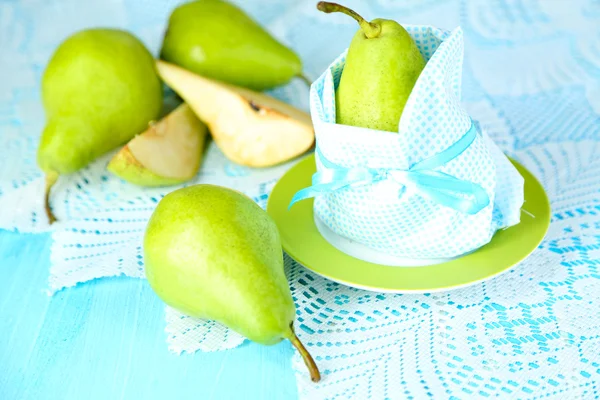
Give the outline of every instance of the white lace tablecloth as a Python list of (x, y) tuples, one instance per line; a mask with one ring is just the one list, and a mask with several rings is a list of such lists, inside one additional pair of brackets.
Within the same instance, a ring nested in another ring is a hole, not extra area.
[[(490, 281), (459, 290), (428, 295), (391, 295), (362, 291), (327, 281), (287, 258), (287, 270), (298, 308), (297, 332), (318, 362), (325, 378), (318, 385), (311, 383), (297, 354), (293, 357), (300, 398), (404, 399), (445, 398), (599, 399), (600, 393), (600, 160), (600, 3), (596, 0), (498, 0), (494, 1), (440, 0), (403, 1), (377, 0), (366, 2), (344, 1), (368, 18), (385, 17), (412, 24), (430, 24), (449, 30), (461, 25), (466, 37), (462, 103), (468, 111), (486, 127), (501, 148), (527, 166), (542, 181), (551, 199), (553, 215), (549, 234), (536, 252), (513, 270)], [(126, 184), (104, 170), (110, 153), (75, 175), (61, 179), (54, 192), (53, 203), (61, 222), (49, 229), (42, 210), (42, 176), (35, 163), (35, 151), (44, 120), (38, 84), (46, 62), (58, 43), (73, 31), (90, 26), (113, 26), (133, 30), (156, 55), (168, 14), (177, 1), (139, 0), (85, 1), (25, 0), (0, 2), (0, 208), (0, 228), (25, 232), (53, 231), (52, 260), (48, 289), (50, 293), (96, 278), (119, 275), (143, 278), (142, 236), (148, 217), (167, 189), (142, 189)], [(306, 73), (315, 79), (347, 45), (358, 26), (346, 16), (317, 13), (314, 1), (252, 0), (238, 3), (303, 57)], [(274, 182), (294, 163), (257, 171), (230, 163), (212, 143), (196, 182), (211, 182), (243, 190), (264, 206)], [(166, 318), (169, 346), (174, 352), (213, 351), (236, 347), (244, 338), (213, 322), (193, 320), (167, 308)], [(271, 93), (307, 111), (309, 90), (298, 80)]]

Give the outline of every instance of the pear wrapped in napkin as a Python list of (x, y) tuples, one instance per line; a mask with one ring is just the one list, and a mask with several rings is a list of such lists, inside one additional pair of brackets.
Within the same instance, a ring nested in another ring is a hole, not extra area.
[(314, 209), (316, 221), (336, 234), (357, 244), (392, 256), (416, 259), (443, 259), (456, 257), (474, 250), (489, 242), (496, 231), (519, 223), (523, 200), (523, 179), (505, 155), (460, 105), (463, 55), (463, 35), (460, 27), (450, 32), (427, 26), (405, 26), (427, 63), (416, 82), (403, 110), (397, 133), (336, 124), (336, 91), (345, 62), (347, 51), (338, 57), (311, 87), (310, 108), (316, 136), (316, 160), (317, 172), (313, 177), (313, 185), (297, 193), (291, 203), (315, 196)]

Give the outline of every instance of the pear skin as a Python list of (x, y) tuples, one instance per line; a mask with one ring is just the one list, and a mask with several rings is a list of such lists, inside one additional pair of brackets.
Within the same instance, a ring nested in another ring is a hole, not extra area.
[(315, 137), (310, 115), (288, 104), (261, 93), (207, 78), (186, 70), (173, 64), (158, 60), (157, 69), (164, 82), (182, 97), (202, 121), (206, 123), (215, 142), (227, 158), (239, 164), (252, 167), (268, 167), (290, 160), (304, 153), (313, 145)]
[[(44, 72), (41, 85), (42, 98), (47, 120), (38, 149), (37, 158), (38, 164), (47, 177), (46, 198), (48, 202), (52, 186), (59, 176), (76, 172), (98, 157), (125, 143), (135, 135), (144, 130), (148, 122), (157, 118), (162, 108), (162, 85), (156, 73), (153, 57), (141, 41), (125, 30), (94, 28), (75, 33), (62, 42), (51, 57)], [(47, 201), (46, 208), (50, 222), (55, 220)]]
[(402, 113), (405, 105), (417, 80), (425, 66), (426, 62), (412, 38), (400, 24), (392, 20), (378, 19), (368, 22), (355, 12), (338, 4), (325, 2), (318, 2), (318, 9), (324, 12), (342, 12), (357, 20), (360, 26), (351, 42), (347, 55), (345, 64), (336, 93), (336, 122), (340, 124), (393, 132), (398, 132)]
[(133, 184), (146, 187), (156, 187), (173, 185), (185, 182), (195, 177), (200, 167), (207, 131), (207, 127), (195, 115), (187, 104), (183, 103), (161, 120), (155, 123), (151, 123), (147, 130), (134, 138), (114, 156), (108, 165), (107, 169), (121, 178)]
[(286, 339), (290, 340), (304, 358), (313, 380), (318, 381), (321, 377), (314, 361), (294, 333), (295, 306), (285, 274), (282, 248), (277, 226), (264, 210), (251, 199), (240, 192), (214, 185), (200, 184), (173, 191), (162, 199), (150, 218), (144, 237), (145, 270), (150, 286), (165, 303), (189, 316), (218, 321), (256, 343), (272, 345)]
[(108, 170), (117, 176), (126, 181), (133, 184), (144, 187), (161, 187), (180, 184), (188, 179), (174, 178), (169, 178), (155, 174), (138, 161), (133, 155), (127, 145), (110, 161), (107, 167)]
[(203, 76), (259, 91), (267, 90), (286, 83), (292, 78), (301, 75), (302, 63), (298, 55), (276, 39), (238, 6), (223, 0), (201, 0), (186, 3), (175, 8), (170, 16), (161, 49), (160, 58)]

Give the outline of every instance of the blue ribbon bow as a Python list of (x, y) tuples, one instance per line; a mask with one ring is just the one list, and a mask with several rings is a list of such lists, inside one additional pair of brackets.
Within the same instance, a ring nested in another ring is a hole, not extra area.
[(461, 180), (448, 174), (433, 170), (452, 160), (462, 153), (470, 146), (477, 136), (477, 129), (473, 123), (469, 130), (455, 143), (445, 150), (427, 159), (420, 161), (407, 170), (360, 167), (346, 168), (333, 163), (325, 158), (317, 145), (316, 152), (323, 165), (327, 169), (315, 173), (312, 178), (312, 185), (297, 192), (293, 197), (289, 205), (290, 209), (296, 202), (326, 193), (330, 193), (350, 186), (354, 187), (371, 184), (387, 179), (391, 179), (403, 186), (415, 188), (422, 196), (458, 211), (472, 215), (477, 213), (488, 205), (490, 201), (488, 194), (480, 185), (467, 181)]

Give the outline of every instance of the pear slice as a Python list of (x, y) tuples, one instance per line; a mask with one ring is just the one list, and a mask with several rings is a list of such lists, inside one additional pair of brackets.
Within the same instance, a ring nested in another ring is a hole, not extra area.
[(275, 165), (299, 156), (310, 148), (314, 142), (315, 137), (311, 119), (307, 113), (267, 95), (204, 77), (162, 60), (157, 60), (157, 69), (163, 81), (182, 97), (201, 120), (207, 124), (216, 144), (230, 160), (239, 164), (252, 167), (265, 167)]
[(182, 183), (191, 179), (196, 175), (199, 169), (207, 133), (207, 127), (196, 116), (187, 104), (183, 103), (158, 122), (151, 124), (146, 131), (135, 137), (116, 154), (109, 163), (107, 169), (124, 180), (140, 186), (151, 187), (167, 186)]

